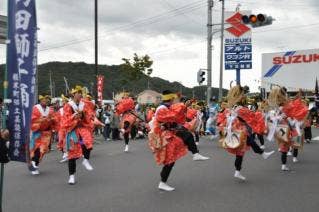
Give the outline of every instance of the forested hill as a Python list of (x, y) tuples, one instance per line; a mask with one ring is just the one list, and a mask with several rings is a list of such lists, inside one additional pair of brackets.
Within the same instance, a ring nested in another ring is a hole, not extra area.
[[(163, 90), (168, 89), (178, 92), (182, 92), (182, 94), (188, 97), (193, 97), (193, 93), (197, 99), (205, 99), (206, 90), (206, 86), (197, 86), (193, 88), (184, 87), (183, 85), (177, 82), (172, 82), (156, 77), (150, 77), (144, 74), (140, 75), (139, 79), (133, 80), (130, 79), (128, 73), (124, 70), (122, 70), (120, 65), (114, 65), (110, 66), (106, 65), (99, 65), (99, 74), (104, 75), (105, 79), (104, 88), (104, 99), (112, 99), (112, 92), (117, 93), (123, 91), (128, 91), (135, 95), (147, 88), (149, 79), (150, 89), (160, 92)], [(65, 93), (65, 86), (64, 77), (66, 78), (70, 87), (77, 85), (85, 86), (91, 89), (95, 80), (94, 73), (94, 64), (87, 64), (83, 62), (49, 62), (38, 66), (39, 74), (39, 93), (46, 93), (50, 94), (50, 72), (52, 73), (53, 91), (55, 96), (59, 96), (63, 93)], [(2, 74), (0, 74), (0, 83), (3, 84), (3, 79), (5, 66), (0, 64), (0, 70)], [(218, 96), (218, 91), (217, 87), (212, 89), (213, 96)], [(2, 94), (2, 85), (0, 91)]]

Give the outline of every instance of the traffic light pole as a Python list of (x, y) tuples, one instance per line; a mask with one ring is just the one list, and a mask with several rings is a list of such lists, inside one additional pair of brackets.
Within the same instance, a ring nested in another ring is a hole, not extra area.
[(222, 8), (221, 25), (221, 38), (220, 55), (220, 70), (219, 87), (219, 101), (221, 101), (223, 96), (223, 70), (224, 62), (223, 64), (224, 48), (224, 26), (225, 4), (225, 0), (221, 0), (222, 2)]
[(236, 69), (236, 84), (239, 85), (240, 85), (240, 69)]
[(212, 92), (211, 94), (212, 80), (212, 33), (212, 9), (214, 5), (214, 4), (213, 0), (208, 0), (208, 6), (207, 33), (207, 106), (209, 103), (211, 98)]

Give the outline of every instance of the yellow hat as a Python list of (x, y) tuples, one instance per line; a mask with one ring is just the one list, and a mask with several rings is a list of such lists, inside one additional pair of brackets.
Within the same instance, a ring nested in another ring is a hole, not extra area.
[(82, 87), (78, 85), (76, 86), (74, 86), (76, 87), (72, 89), (71, 92), (73, 94), (80, 92), (82, 93), (83, 91)]
[(61, 95), (62, 101), (68, 101), (69, 99), (65, 96), (64, 95), (64, 94)]
[(177, 98), (177, 95), (173, 93), (169, 94), (162, 95), (162, 101), (167, 101), (172, 100)]
[(39, 97), (38, 97), (40, 101), (44, 99), (49, 99), (50, 101), (51, 97), (48, 95), (39, 95)]

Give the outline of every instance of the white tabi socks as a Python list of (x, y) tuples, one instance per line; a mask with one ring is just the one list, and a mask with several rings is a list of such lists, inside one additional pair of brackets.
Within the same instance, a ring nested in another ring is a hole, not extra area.
[(196, 161), (202, 161), (210, 159), (209, 157), (206, 157), (198, 153), (194, 153), (196, 154), (193, 154), (193, 160)]
[(75, 184), (75, 175), (70, 175), (69, 178), (68, 184), (73, 185)]
[(128, 152), (129, 150), (129, 145), (125, 145), (125, 147), (124, 152)]
[(82, 164), (88, 171), (92, 171), (93, 169), (93, 168), (89, 162), (90, 161), (84, 158)]
[(265, 159), (267, 159), (275, 152), (273, 151), (269, 152), (264, 152), (262, 153), (262, 157)]
[(284, 163), (281, 168), (282, 171), (289, 171), (290, 170)]
[(64, 154), (63, 152), (62, 160), (61, 158), (60, 163), (64, 163), (64, 162), (68, 161), (68, 154), (66, 151)]
[(176, 189), (163, 182), (160, 182), (158, 186), (159, 189), (161, 190), (168, 191), (172, 191)]
[(241, 175), (240, 171), (237, 171), (236, 169), (234, 176), (234, 177), (244, 181), (247, 179), (245, 177)]

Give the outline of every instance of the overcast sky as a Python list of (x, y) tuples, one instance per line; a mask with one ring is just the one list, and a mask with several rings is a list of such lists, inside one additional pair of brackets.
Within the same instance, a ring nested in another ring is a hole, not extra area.
[[(153, 75), (172, 81), (179, 81), (189, 87), (197, 85), (196, 74), (199, 68), (206, 68), (206, 46), (207, 0), (118, 0), (114, 1), (106, 0), (99, 0), (99, 64), (121, 64), (121, 58), (130, 58), (135, 52), (140, 55), (149, 54), (154, 61), (153, 70)], [(242, 83), (251, 86), (252, 90), (257, 90), (259, 85), (258, 81), (261, 76), (261, 53), (319, 48), (319, 0), (226, 0), (226, 10), (234, 11), (238, 3), (242, 4), (240, 10), (251, 10), (255, 13), (265, 13), (273, 16), (276, 20), (272, 25), (253, 29), (253, 70), (242, 70)], [(89, 63), (94, 63), (94, 0), (37, 0), (37, 6), (39, 33), (39, 64), (51, 61), (83, 61)], [(213, 67), (213, 86), (217, 88), (219, 76), (219, 58), (220, 34), (216, 32), (214, 36)], [(221, 5), (220, 1), (215, 1), (213, 23), (221, 23)], [(228, 89), (230, 81), (235, 79), (235, 71), (226, 71), (224, 75), (224, 87)], [(6, 14), (6, 0), (0, 0), (0, 14)], [(0, 62), (4, 63), (4, 47), (3, 44), (0, 48)], [(218, 26), (214, 29), (218, 31)]]

